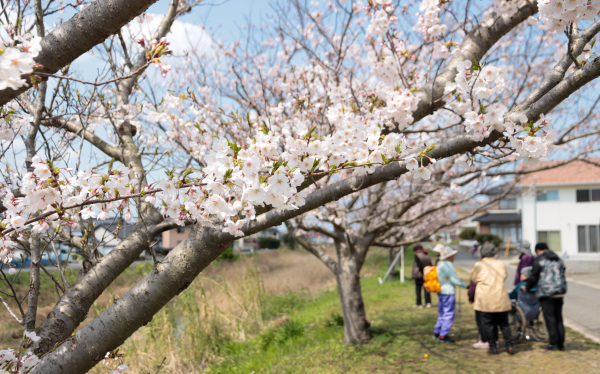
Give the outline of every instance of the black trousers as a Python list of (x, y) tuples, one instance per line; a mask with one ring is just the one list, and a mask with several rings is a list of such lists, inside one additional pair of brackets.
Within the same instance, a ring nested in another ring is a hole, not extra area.
[(421, 290), (422, 288), (425, 295), (425, 303), (427, 304), (431, 304), (431, 296), (429, 292), (427, 292), (423, 286), (424, 282), (423, 280), (415, 280), (416, 294), (416, 305), (422, 305)]
[(480, 312), (481, 326), (483, 341), (489, 343), (490, 348), (496, 348), (496, 342), (498, 339), (498, 335), (497, 328), (500, 327), (505, 343), (506, 347), (513, 347), (513, 342), (508, 320), (508, 312), (498, 312), (496, 313)]
[(549, 343), (561, 349), (564, 348), (565, 336), (565, 329), (564, 329), (562, 312), (563, 304), (563, 298), (557, 298), (547, 297), (540, 300), (545, 321), (549, 335)]
[[(482, 342), (486, 342), (483, 337), (484, 335), (482, 327), (481, 316), (481, 314), (484, 312), (476, 311), (475, 312), (475, 316), (478, 332), (479, 338)], [(492, 341), (498, 341), (497, 333), (497, 329), (494, 329), (495, 337), (496, 338)]]

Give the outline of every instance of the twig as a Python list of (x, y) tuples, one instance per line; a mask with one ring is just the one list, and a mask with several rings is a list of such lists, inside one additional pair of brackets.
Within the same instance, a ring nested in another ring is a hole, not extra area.
[[(166, 360), (166, 357), (164, 357), (161, 363), (157, 368), (157, 370), (155, 374), (158, 374), (163, 365)], [(151, 374), (150, 372), (147, 374)]]
[(153, 62), (149, 59), (144, 65), (135, 71), (124, 76), (119, 77), (109, 80), (100, 82), (96, 82), (86, 81), (66, 76), (62, 76), (48, 73), (35, 72), (34, 75), (38, 75), (42, 76), (51, 77), (62, 79), (72, 80), (83, 84), (87, 84), (97, 86), (103, 85), (115, 82), (121, 80), (130, 78), (136, 75), (149, 66)]
[(0, 302), (2, 302), (8, 311), (11, 316), (21, 325), (23, 325), (23, 320), (18, 317), (11, 309), (7, 302), (0, 295)]

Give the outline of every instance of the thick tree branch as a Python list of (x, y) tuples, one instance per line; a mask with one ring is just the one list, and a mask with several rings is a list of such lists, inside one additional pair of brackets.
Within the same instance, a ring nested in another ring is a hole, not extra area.
[(41, 121), (41, 125), (47, 127), (53, 127), (59, 129), (63, 129), (80, 137), (81, 137), (83, 132), (83, 138), (108, 156), (122, 162), (122, 154), (120, 150), (112, 146), (90, 131), (84, 131), (83, 127), (73, 122), (55, 117)]

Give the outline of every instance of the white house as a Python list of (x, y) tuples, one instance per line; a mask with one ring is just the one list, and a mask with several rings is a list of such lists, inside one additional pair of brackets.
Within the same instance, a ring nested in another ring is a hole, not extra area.
[[(540, 242), (546, 242), (552, 250), (559, 252), (567, 265), (567, 271), (574, 272), (600, 271), (600, 167), (583, 161), (575, 161), (566, 165), (525, 175), (518, 182), (522, 192), (522, 228), (523, 238), (533, 243)], [(538, 168), (560, 161), (548, 161), (533, 167)], [(537, 197), (534, 193), (534, 183), (537, 190)]]

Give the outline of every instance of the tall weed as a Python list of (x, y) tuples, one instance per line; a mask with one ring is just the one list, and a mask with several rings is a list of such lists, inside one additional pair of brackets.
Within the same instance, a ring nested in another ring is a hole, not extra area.
[[(159, 312), (148, 325), (137, 331), (121, 348), (121, 352), (125, 353), (124, 359), (133, 372), (153, 372), (166, 356), (166, 360), (160, 372), (175, 374), (193, 374), (202, 372), (208, 364), (220, 361), (233, 342), (244, 341), (260, 332), (263, 328), (262, 307), (265, 297), (263, 281), (256, 265), (251, 261), (244, 265), (241, 278), (234, 283), (225, 278), (216, 280), (201, 275), (188, 288)], [(99, 365), (91, 372), (98, 373), (106, 373), (106, 367)], [(290, 331), (292, 335), (298, 331)]]

